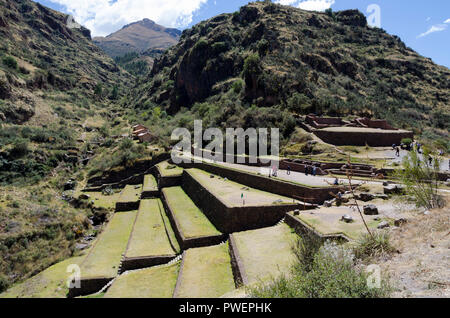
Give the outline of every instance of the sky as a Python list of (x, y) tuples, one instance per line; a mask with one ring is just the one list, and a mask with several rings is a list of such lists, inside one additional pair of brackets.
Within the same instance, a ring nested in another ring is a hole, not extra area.
[[(272, 0), (274, 2), (297, 7), (307, 10), (322, 11), (330, 7), (335, 11), (350, 9), (358, 9), (368, 17), (369, 24), (382, 28), (391, 34), (399, 36), (407, 45), (422, 55), (431, 58), (436, 63), (450, 68), (450, 0), (444, 0), (281, 0)], [(249, 2), (244, 0), (35, 0), (41, 4), (74, 16), (75, 20), (91, 30), (93, 36), (105, 36), (118, 30), (129, 23), (148, 18), (166, 27), (174, 27), (182, 30), (219, 14), (233, 12)]]

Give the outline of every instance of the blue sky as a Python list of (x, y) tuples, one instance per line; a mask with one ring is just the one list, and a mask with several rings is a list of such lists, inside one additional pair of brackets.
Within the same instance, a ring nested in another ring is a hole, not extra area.
[[(397, 35), (410, 47), (422, 55), (432, 58), (434, 62), (450, 68), (450, 0), (435, 0), (431, 1), (419, 0), (274, 0), (281, 3), (308, 9), (322, 10), (327, 7), (331, 7), (335, 11), (356, 8), (368, 16), (373, 15), (374, 11), (367, 12), (369, 5), (377, 5), (380, 10), (380, 17), (381, 27), (391, 34)], [(119, 29), (125, 24), (145, 18), (149, 18), (163, 25), (183, 29), (221, 13), (237, 11), (241, 5), (245, 5), (249, 1), (241, 0), (87, 0), (83, 1), (69, 0), (39, 0), (36, 1), (60, 11), (74, 15), (76, 20), (93, 31), (93, 35), (106, 35)]]

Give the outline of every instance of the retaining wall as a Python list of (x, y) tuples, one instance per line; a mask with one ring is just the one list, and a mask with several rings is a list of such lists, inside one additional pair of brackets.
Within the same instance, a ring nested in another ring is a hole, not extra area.
[(218, 245), (226, 239), (226, 235), (207, 236), (192, 238), (186, 238), (182, 231), (180, 226), (169, 204), (164, 192), (161, 192), (161, 199), (163, 203), (165, 209), (173, 230), (177, 239), (182, 250), (186, 250), (192, 248), (205, 247), (214, 245)]
[(222, 201), (205, 188), (186, 171), (183, 172), (183, 189), (220, 232), (228, 234), (265, 227), (272, 226), (279, 222), (287, 212), (302, 208), (300, 204), (273, 205), (271, 206), (255, 206), (229, 207)]
[(322, 204), (326, 201), (332, 199), (338, 192), (342, 190), (340, 187), (331, 187), (315, 188), (293, 183), (287, 182), (279, 179), (275, 179), (242, 171), (235, 170), (220, 166), (206, 163), (182, 163), (181, 166), (187, 169), (190, 168), (197, 168), (228, 179), (247, 186), (256, 189), (292, 198), (306, 198), (301, 200), (308, 203), (318, 204)]
[(70, 288), (69, 290), (68, 297), (71, 298), (90, 295), (94, 293), (98, 292), (110, 282), (115, 278), (90, 278), (88, 279), (81, 279), (80, 282), (80, 288)]
[(372, 147), (384, 147), (391, 146), (394, 144), (400, 144), (402, 139), (407, 138), (415, 139), (413, 132), (388, 132), (381, 130), (378, 132), (350, 131), (337, 131), (315, 130), (314, 134), (325, 142), (335, 145), (340, 146), (350, 145), (355, 146), (365, 146), (366, 144)]
[(287, 213), (286, 215), (285, 222), (288, 226), (295, 230), (297, 234), (301, 236), (307, 234), (311, 234), (316, 237), (325, 242), (325, 241), (329, 240), (341, 242), (349, 242), (351, 241), (348, 237), (343, 234), (337, 234), (327, 235), (320, 233), (301, 220)]
[(152, 256), (144, 257), (124, 258), (121, 265), (121, 269), (119, 274), (131, 270), (135, 270), (140, 269), (166, 264), (168, 263), (177, 257), (176, 255), (170, 255), (166, 256)]
[(239, 253), (233, 234), (231, 234), (229, 238), (229, 254), (230, 254), (232, 270), (236, 288), (240, 288), (240, 287), (248, 285), (248, 279), (247, 275), (245, 271), (245, 268)]

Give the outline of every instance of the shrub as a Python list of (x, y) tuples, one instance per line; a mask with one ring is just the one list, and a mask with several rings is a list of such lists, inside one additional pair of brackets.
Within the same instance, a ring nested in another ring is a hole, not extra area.
[(362, 234), (356, 244), (354, 248), (355, 257), (363, 260), (384, 255), (393, 253), (396, 249), (391, 245), (390, 238), (390, 234), (386, 231), (379, 231), (372, 233), (374, 235), (372, 236), (367, 233)]
[(5, 276), (2, 274), (0, 274), (0, 293), (1, 293), (7, 290), (9, 286), (9, 281), (6, 276)]
[(257, 286), (250, 291), (252, 297), (263, 298), (277, 297), (282, 298), (373, 298), (386, 297), (390, 295), (391, 289), (389, 282), (383, 279), (380, 288), (371, 288), (368, 284), (368, 276), (364, 271), (356, 269), (354, 262), (354, 257), (351, 251), (334, 243), (326, 242), (323, 246), (318, 249), (314, 244), (308, 248), (309, 242), (299, 255), (300, 257), (292, 269), (291, 275), (288, 277), (285, 275), (272, 281), (269, 285), (263, 286)]
[[(440, 158), (435, 157), (431, 166), (421, 160), (416, 151), (411, 151), (404, 159), (402, 165), (404, 169), (399, 169), (396, 173), (396, 175), (406, 187), (406, 191), (415, 198), (416, 205), (422, 207), (429, 209), (444, 207), (444, 201), (438, 192), (438, 174), (440, 170)], [(430, 154), (424, 146), (424, 158), (428, 158)]]
[(409, 145), (413, 143), (413, 140), (410, 138), (403, 138), (401, 141), (401, 143), (408, 145)]
[(28, 152), (29, 150), (28, 145), (28, 141), (24, 139), (20, 139), (16, 141), (11, 151), (10, 152), (11, 156), (18, 158), (25, 156)]
[(15, 69), (19, 68), (18, 67), (18, 64), (16, 60), (12, 57), (11, 56), (7, 56), (3, 58), (3, 64), (10, 68)]
[(232, 86), (233, 91), (237, 94), (240, 94), (242, 90), (244, 84), (242, 80), (238, 80), (234, 82)]

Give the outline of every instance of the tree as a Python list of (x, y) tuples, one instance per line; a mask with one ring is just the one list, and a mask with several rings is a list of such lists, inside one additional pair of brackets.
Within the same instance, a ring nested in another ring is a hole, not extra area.
[[(397, 172), (397, 177), (405, 184), (407, 193), (411, 194), (415, 199), (416, 205), (430, 209), (443, 207), (444, 202), (438, 191), (438, 173), (440, 169), (440, 159), (436, 155), (433, 159), (430, 153), (426, 148), (423, 155), (424, 161), (422, 161), (415, 148), (403, 160), (403, 169)], [(427, 162), (428, 158), (432, 158), (432, 163), (431, 165)]]

